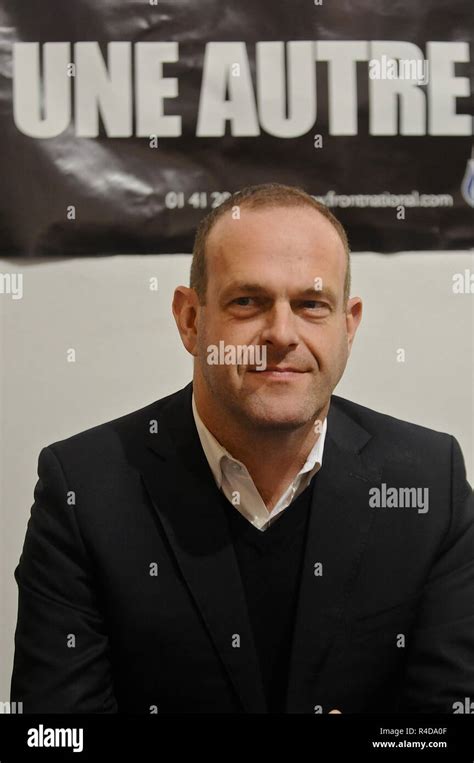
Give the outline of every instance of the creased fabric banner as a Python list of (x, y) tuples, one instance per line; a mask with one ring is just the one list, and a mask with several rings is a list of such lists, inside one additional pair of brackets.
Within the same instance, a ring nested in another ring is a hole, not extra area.
[(361, 0), (265, 0), (228, 3), (216, 0), (67, 0), (0, 0), (0, 127), (1, 184), (0, 195), (0, 256), (90, 255), (190, 252), (197, 221), (231, 192), (248, 185), (274, 181), (300, 186), (329, 205), (347, 228), (352, 251), (380, 251), (462, 249), (474, 247), (473, 60), (474, 7), (471, 0), (440, 0), (384, 2)]

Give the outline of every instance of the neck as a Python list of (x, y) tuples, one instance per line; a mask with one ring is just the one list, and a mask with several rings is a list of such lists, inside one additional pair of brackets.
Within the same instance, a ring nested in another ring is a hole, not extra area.
[(329, 402), (306, 424), (294, 430), (276, 430), (272, 431), (246, 427), (244, 423), (231, 417), (227, 411), (220, 414), (214, 397), (211, 404), (198, 386), (193, 384), (196, 408), (203, 423), (223, 447), (235, 458), (245, 464), (254, 483), (269, 510), (282, 493), (302, 468), (309, 454), (320, 436), (314, 429), (314, 421), (319, 419), (323, 423), (328, 413)]

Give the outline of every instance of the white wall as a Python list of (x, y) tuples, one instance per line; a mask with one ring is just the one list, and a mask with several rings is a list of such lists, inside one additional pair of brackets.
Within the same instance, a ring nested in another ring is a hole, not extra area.
[[(19, 559), (31, 506), (39, 451), (47, 444), (140, 407), (184, 386), (192, 377), (192, 362), (181, 344), (170, 308), (175, 285), (188, 283), (190, 255), (173, 255), (37, 260), (0, 260), (0, 273), (23, 272), (23, 299), (14, 301), (8, 293), (0, 296), (0, 701), (8, 701), (18, 592), (12, 573)], [(365, 300), (364, 317), (347, 370), (336, 392), (366, 406), (457, 436), (464, 453), (470, 483), (474, 484), (473, 439), (474, 294), (452, 294), (452, 275), (467, 268), (474, 272), (474, 254), (465, 252), (383, 254), (353, 254), (353, 295), (358, 294)], [(67, 348), (76, 349), (76, 363), (66, 362)], [(149, 291), (149, 278), (158, 277), (159, 292)], [(396, 349), (405, 348), (406, 363), (396, 362)]]

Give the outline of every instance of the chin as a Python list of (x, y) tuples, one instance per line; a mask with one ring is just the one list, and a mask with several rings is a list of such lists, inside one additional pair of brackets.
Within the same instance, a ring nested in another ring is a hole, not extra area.
[(294, 408), (286, 414), (280, 407), (274, 411), (256, 411), (254, 410), (247, 412), (247, 417), (254, 425), (263, 429), (270, 429), (290, 430), (301, 427), (307, 423), (311, 417), (302, 413), (295, 415)]

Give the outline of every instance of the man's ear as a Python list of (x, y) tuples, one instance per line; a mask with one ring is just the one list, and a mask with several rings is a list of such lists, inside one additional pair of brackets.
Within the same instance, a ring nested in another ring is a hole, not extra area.
[(353, 297), (348, 300), (346, 310), (346, 323), (347, 329), (348, 351), (350, 352), (355, 335), (362, 318), (363, 306), (362, 301), (360, 297)]
[(196, 345), (197, 341), (197, 320), (199, 312), (199, 304), (197, 295), (194, 289), (182, 285), (175, 288), (172, 304), (172, 309), (176, 324), (182, 340), (183, 344), (188, 352), (194, 356), (197, 355)]

